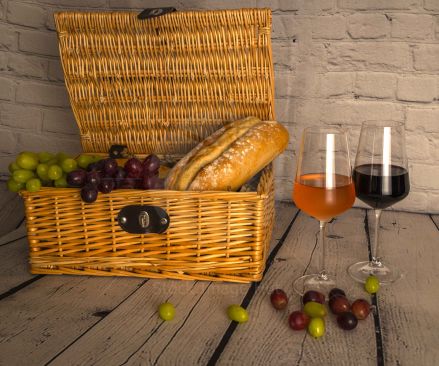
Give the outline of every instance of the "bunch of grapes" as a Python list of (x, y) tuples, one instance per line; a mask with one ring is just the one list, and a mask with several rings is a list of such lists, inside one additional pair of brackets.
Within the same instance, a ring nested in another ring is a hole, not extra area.
[(12, 175), (8, 182), (8, 190), (15, 192), (26, 189), (30, 192), (37, 192), (42, 186), (49, 187), (64, 188), (68, 187), (81, 188), (81, 197), (84, 202), (90, 203), (96, 201), (99, 192), (104, 193), (109, 193), (114, 189), (162, 189), (164, 185), (164, 180), (159, 178), (160, 159), (155, 155), (149, 155), (142, 161), (136, 158), (130, 158), (123, 167), (117, 165), (117, 161), (111, 158), (106, 158), (84, 154), (74, 159), (63, 153), (53, 154), (45, 152), (39, 153), (23, 152), (18, 155), (16, 161), (10, 164), (9, 169)]
[(162, 189), (164, 184), (163, 180), (159, 178), (160, 159), (154, 155), (149, 155), (143, 162), (136, 158), (130, 158), (123, 167), (118, 166), (116, 160), (109, 158), (90, 163), (86, 169), (78, 169), (71, 172), (67, 175), (67, 182), (70, 187), (74, 187), (81, 188), (81, 197), (84, 202), (91, 203), (97, 200), (98, 192), (105, 193), (109, 193), (115, 189)]
[(68, 186), (66, 179), (68, 173), (72, 172), (79, 166), (100, 160), (102, 157), (81, 155), (76, 160), (64, 153), (53, 154), (46, 152), (35, 153), (33, 152), (22, 152), (17, 156), (16, 160), (9, 165), (9, 169), (11, 176), (7, 183), (8, 189), (13, 192), (17, 192), (24, 189), (30, 192), (36, 192), (42, 187), (49, 187), (64, 188)]

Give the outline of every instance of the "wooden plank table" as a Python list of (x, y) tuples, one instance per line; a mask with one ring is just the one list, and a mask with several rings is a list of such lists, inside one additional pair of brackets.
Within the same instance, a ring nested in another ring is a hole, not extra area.
[[(276, 207), (276, 220), (270, 253), (263, 281), (257, 284), (235, 284), (193, 281), (151, 280), (145, 279), (30, 275), (27, 269), (27, 245), (22, 205), (18, 197), (10, 194), (0, 184), (0, 274), (0, 365), (274, 365), (439, 365), (439, 273), (436, 269), (439, 258), (439, 216), (385, 211), (382, 216), (381, 229), (382, 254), (402, 269), (404, 278), (392, 286), (383, 287), (377, 296), (371, 297), (346, 275), (346, 267), (351, 263), (369, 257), (373, 222), (371, 213), (363, 209), (351, 209), (328, 225), (328, 271), (337, 274), (337, 281), (351, 299), (363, 297), (377, 305), (376, 312), (350, 333), (337, 328), (333, 315), (328, 315), (326, 336), (316, 341), (305, 332), (295, 332), (289, 329), (287, 322), (288, 313), (299, 308), (300, 298), (292, 293), (292, 279), (304, 273), (311, 273), (316, 269), (318, 254), (317, 241), (318, 223), (288, 203), (277, 202)], [(291, 299), (287, 311), (275, 311), (270, 304), (269, 295), (274, 288), (284, 288)], [(250, 321), (239, 325), (228, 320), (225, 310), (232, 302), (248, 308)], [(162, 322), (157, 314), (157, 305), (168, 300), (176, 306), (176, 318), (170, 322)]]

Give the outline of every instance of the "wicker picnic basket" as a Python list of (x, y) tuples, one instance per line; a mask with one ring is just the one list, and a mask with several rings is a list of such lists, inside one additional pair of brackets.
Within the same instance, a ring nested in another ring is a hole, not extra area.
[[(267, 9), (244, 9), (240, 10), (178, 12), (141, 21), (134, 12), (62, 12), (55, 15), (61, 59), (70, 100), (80, 131), (84, 153), (106, 153), (112, 144), (126, 144), (130, 152), (140, 156), (155, 152), (165, 161), (176, 161), (206, 137), (229, 121), (248, 116), (256, 116), (263, 120), (274, 120), (274, 85), (270, 35), (271, 29), (271, 12)], [(163, 190), (116, 190), (109, 194), (100, 194), (96, 202), (88, 204), (81, 201), (79, 189), (45, 188), (35, 193), (24, 192), (30, 253), (31, 272), (41, 274), (73, 274), (245, 282), (261, 280), (269, 247), (274, 215), (274, 186), (273, 169), (271, 165), (264, 169), (256, 189), (249, 192), (186, 192)], [(164, 233), (135, 234), (123, 231), (117, 219), (120, 210), (130, 205), (153, 206), (166, 210), (170, 225)]]

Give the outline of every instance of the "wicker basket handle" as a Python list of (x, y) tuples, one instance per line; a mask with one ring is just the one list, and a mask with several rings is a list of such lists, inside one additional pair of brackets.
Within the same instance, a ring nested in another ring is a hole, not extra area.
[(165, 210), (157, 206), (139, 205), (130, 205), (122, 208), (119, 213), (117, 219), (120, 226), (126, 232), (134, 234), (142, 234), (155, 233), (160, 234), (166, 231), (169, 226), (170, 222), (169, 216)]

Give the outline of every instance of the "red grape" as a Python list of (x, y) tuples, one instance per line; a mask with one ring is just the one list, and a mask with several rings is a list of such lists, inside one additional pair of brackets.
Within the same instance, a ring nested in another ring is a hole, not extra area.
[(302, 302), (304, 304), (311, 301), (321, 303), (319, 304), (324, 304), (325, 302), (325, 296), (321, 293), (317, 291), (311, 290), (309, 291), (308, 291), (303, 295)]
[(114, 188), (115, 184), (113, 179), (109, 177), (106, 177), (105, 179), (104, 177), (98, 186), (98, 190), (103, 193), (110, 193)]
[(350, 310), (350, 305), (348, 299), (344, 296), (339, 295), (337, 296), (332, 296), (329, 301), (329, 306), (333, 314), (340, 314), (344, 312), (346, 312)]
[(151, 176), (146, 176), (143, 178), (142, 189), (148, 190), (149, 189), (157, 189), (156, 186), (157, 188), (160, 182), (158, 176), (154, 175)]
[(143, 170), (142, 163), (136, 158), (130, 158), (125, 164), (124, 168), (126, 172), (128, 177), (137, 178), (142, 176)]
[(112, 177), (116, 174), (118, 170), (118, 166), (116, 160), (112, 159), (113, 158), (109, 158), (104, 160), (104, 171), (107, 176)]
[(122, 187), (123, 183), (124, 180), (126, 176), (126, 172), (125, 171), (122, 167), (118, 167), (116, 172), (114, 176), (115, 186), (115, 188), (119, 188)]
[(97, 188), (94, 185), (90, 184), (86, 184), (81, 190), (81, 197), (84, 202), (89, 203), (95, 202), (98, 196), (98, 192)]
[(371, 307), (368, 301), (364, 299), (358, 299), (353, 302), (351, 306), (351, 310), (355, 317), (359, 320), (363, 320), (367, 318), (370, 312)]
[(66, 179), (69, 186), (78, 188), (83, 187), (86, 181), (86, 174), (87, 174), (85, 170), (76, 170), (67, 174), (67, 175)]
[(344, 312), (337, 316), (337, 322), (340, 328), (341, 328), (345, 330), (351, 330), (355, 328), (357, 326), (358, 322), (357, 318), (355, 317), (353, 313), (349, 312)]
[(143, 164), (142, 162), (144, 174), (146, 174), (158, 172), (158, 171), (160, 167), (160, 161), (158, 157), (156, 155), (152, 154), (148, 156), (147, 156), (143, 162)]
[(308, 315), (301, 311), (295, 311), (290, 314), (290, 315), (288, 319), (289, 324), (292, 329), (295, 330), (301, 330), (305, 329), (308, 325), (311, 319)]
[(329, 293), (329, 298), (334, 297), (332, 296), (336, 296), (340, 295), (343, 296), (347, 297), (346, 296), (345, 292), (341, 289), (337, 288), (333, 288)]
[(138, 181), (134, 178), (130, 177), (125, 177), (123, 181), (121, 187), (121, 188), (126, 189), (132, 189), (136, 188), (137, 182)]
[(87, 173), (87, 183), (89, 183), (95, 186), (98, 186), (101, 180), (101, 176), (99, 172), (93, 170)]
[(271, 294), (270, 299), (272, 304), (275, 309), (280, 310), (285, 309), (288, 303), (288, 298), (285, 292), (281, 289), (275, 289)]

